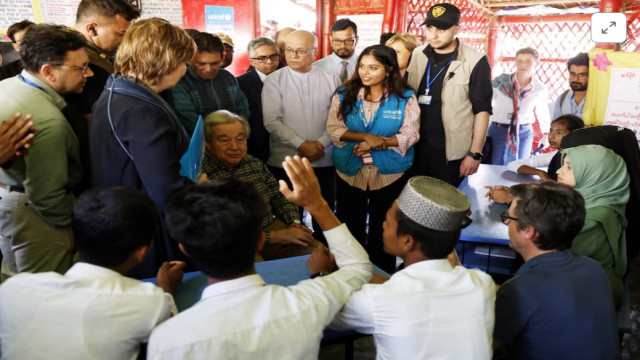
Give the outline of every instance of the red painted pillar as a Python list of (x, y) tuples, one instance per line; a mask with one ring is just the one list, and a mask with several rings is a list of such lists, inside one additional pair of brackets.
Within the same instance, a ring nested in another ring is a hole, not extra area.
[(399, 32), (403, 33), (407, 33), (409, 28), (408, 24), (409, 4), (408, 5), (409, 0), (399, 0), (401, 4), (400, 6), (399, 21), (397, 25), (396, 23), (396, 31)]
[(497, 40), (500, 26), (496, 17), (491, 17), (489, 24), (488, 38), (487, 43), (487, 55), (489, 63), (492, 68), (496, 62)]
[(318, 46), (319, 51), (318, 54), (318, 58), (321, 58), (331, 54), (332, 51), (330, 42), (331, 28), (336, 19), (334, 9), (334, 0), (316, 0), (316, 12), (317, 16), (316, 33), (319, 41)]
[(396, 30), (396, 23), (398, 4), (398, 0), (385, 0), (385, 8), (381, 32), (383, 33), (392, 32)]
[[(599, 12), (622, 12), (624, 5), (624, 0), (601, 0)], [(614, 49), (619, 45), (614, 43), (600, 43), (596, 44), (596, 48), (610, 49)]]
[(254, 23), (253, 34), (254, 34), (253, 38), (255, 38), (261, 35), (261, 30), (260, 9), (260, 0), (255, 0), (254, 3)]
[(395, 21), (394, 26), (392, 31), (398, 33), (404, 33), (406, 28), (407, 8), (407, 0), (395, 0), (397, 1)]

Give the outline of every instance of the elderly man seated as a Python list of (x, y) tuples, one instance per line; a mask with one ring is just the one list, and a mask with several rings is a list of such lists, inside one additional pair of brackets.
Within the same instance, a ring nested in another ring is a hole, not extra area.
[(253, 184), (260, 194), (267, 207), (267, 215), (263, 220), (261, 225), (266, 237), (265, 245), (260, 255), (266, 260), (309, 254), (317, 247), (322, 246), (318, 241), (314, 240), (308, 227), (300, 223), (298, 207), (283, 196), (278, 189), (278, 183), (262, 161), (252, 156), (247, 153), (247, 140), (250, 134), (250, 127), (247, 121), (242, 117), (225, 110), (219, 110), (207, 116), (204, 121), (204, 127), (207, 152), (203, 161), (203, 171), (209, 180), (232, 178)]

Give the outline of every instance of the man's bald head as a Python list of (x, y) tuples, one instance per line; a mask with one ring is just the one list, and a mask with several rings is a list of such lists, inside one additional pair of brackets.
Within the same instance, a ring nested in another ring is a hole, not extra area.
[(315, 59), (317, 48), (317, 37), (310, 32), (305, 30), (296, 30), (288, 35), (285, 42), (285, 56), (288, 66), (293, 70), (297, 72), (304, 73), (310, 71), (312, 68), (312, 64)]
[(275, 39), (277, 45), (280, 49), (284, 49), (285, 43), (285, 38), (291, 33), (295, 31), (295, 29), (290, 27), (286, 27), (276, 32)]
[(275, 37), (275, 39), (276, 45), (280, 54), (280, 66), (285, 66), (287, 65), (285, 55), (284, 48), (285, 50), (285, 40), (287, 36), (291, 33), (295, 31), (295, 29), (290, 27), (286, 27), (276, 32)]

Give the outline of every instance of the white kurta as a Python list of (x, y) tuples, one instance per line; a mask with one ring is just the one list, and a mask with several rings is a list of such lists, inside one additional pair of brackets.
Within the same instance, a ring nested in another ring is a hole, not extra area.
[(177, 315), (154, 330), (149, 341), (148, 359), (265, 359), (292, 360), (317, 359), (323, 331), (353, 291), (357, 290), (370, 279), (372, 267), (365, 250), (351, 235), (345, 224), (324, 233), (340, 269), (327, 276), (303, 281), (290, 287), (266, 285), (260, 275), (254, 274), (210, 285), (204, 290), (201, 300), (192, 307)]
[(492, 337), (494, 322), (495, 284), (489, 275), (478, 270), (470, 270), (460, 266), (453, 268), (447, 259), (418, 262), (395, 274), (384, 284), (368, 284), (349, 298), (342, 311), (335, 318), (330, 327), (340, 329), (353, 329), (359, 332), (373, 335), (376, 345), (377, 359), (446, 359), (457, 360), (492, 359)]
[(126, 277), (109, 269), (81, 262), (76, 264), (63, 275), (54, 272), (32, 274), (22, 273), (12, 277), (0, 286), (0, 334), (2, 357), (8, 359), (136, 359), (140, 348), (140, 344), (147, 341), (152, 329), (170, 316), (172, 309), (176, 312), (172, 297), (157, 286)]
[(326, 124), (331, 102), (331, 97), (340, 84), (339, 77), (314, 66), (311, 71), (304, 73), (297, 72), (288, 67), (283, 68), (270, 74), (264, 82), (262, 94), (263, 119), (265, 128), (270, 134), (270, 157), (267, 163), (271, 166), (281, 167), (285, 157), (298, 154), (298, 148), (305, 141), (319, 141), (325, 148), (325, 155), (312, 163), (312, 167), (328, 167), (333, 165), (331, 159), (331, 141), (326, 130)]

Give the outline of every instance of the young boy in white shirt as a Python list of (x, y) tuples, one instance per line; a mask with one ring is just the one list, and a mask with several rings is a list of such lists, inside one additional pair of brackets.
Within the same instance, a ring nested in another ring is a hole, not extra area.
[(367, 334), (373, 334), (376, 345), (377, 359), (490, 359), (492, 351), (492, 336), (494, 320), (495, 284), (489, 275), (478, 270), (469, 270), (460, 265), (453, 266), (447, 258), (452, 252), (460, 236), (460, 230), (471, 222), (467, 215), (470, 207), (470, 201), (464, 194), (449, 184), (433, 178), (419, 176), (410, 179), (397, 200), (387, 212), (383, 233), (384, 251), (404, 259), (404, 269), (397, 272), (384, 284), (367, 284), (359, 291), (353, 294), (331, 324), (332, 329), (350, 329)]
[(73, 234), (80, 261), (74, 265), (63, 275), (54, 272), (17, 274), (0, 285), (0, 345), (3, 359), (136, 359), (141, 345), (147, 341), (152, 329), (176, 311), (171, 293), (181, 284), (184, 262), (165, 262), (158, 271), (157, 286), (126, 277), (127, 273), (144, 259), (157, 232), (158, 214), (155, 204), (145, 193), (129, 188), (94, 188), (80, 195), (73, 209)]

